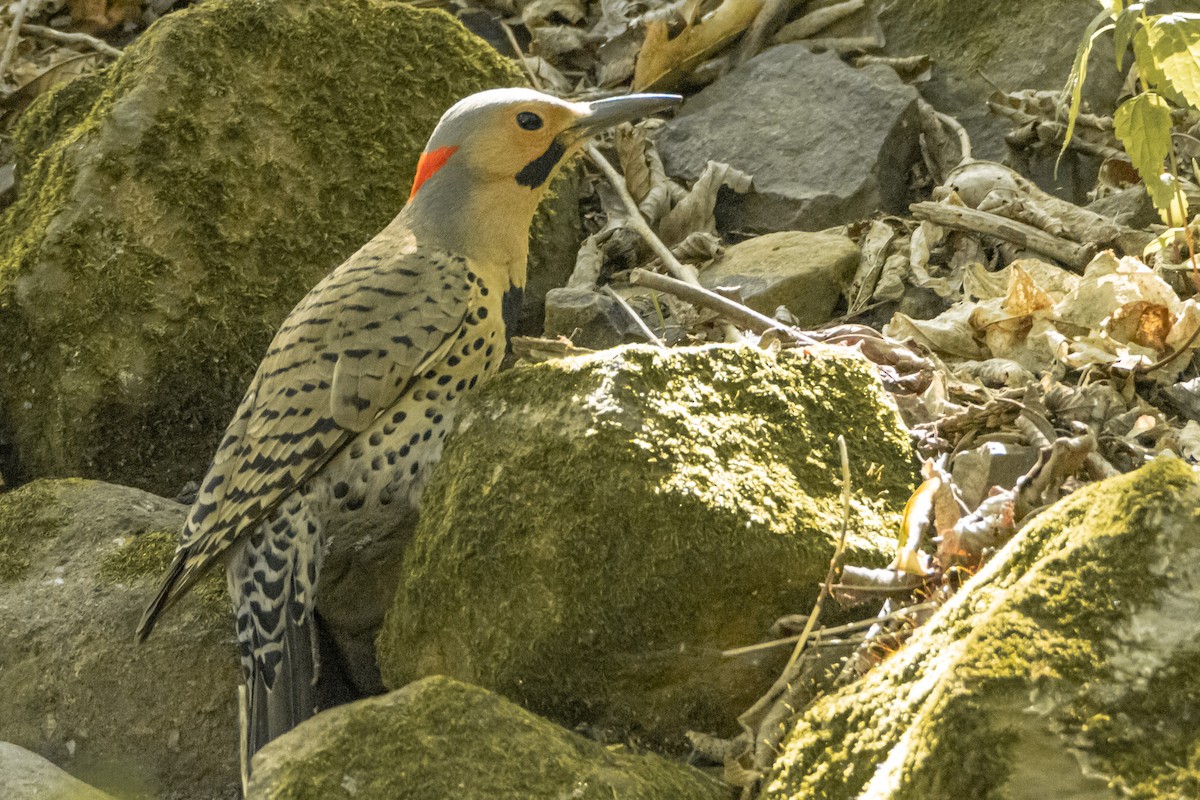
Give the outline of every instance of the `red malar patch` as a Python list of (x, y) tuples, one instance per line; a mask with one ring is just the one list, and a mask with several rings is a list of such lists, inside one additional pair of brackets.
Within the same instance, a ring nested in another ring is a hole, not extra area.
[(410, 194), (409, 201), (415, 195), (422, 185), (440, 169), (444, 166), (447, 161), (457, 150), (457, 146), (444, 146), (434, 150), (422, 153), (419, 159), (413, 184)]

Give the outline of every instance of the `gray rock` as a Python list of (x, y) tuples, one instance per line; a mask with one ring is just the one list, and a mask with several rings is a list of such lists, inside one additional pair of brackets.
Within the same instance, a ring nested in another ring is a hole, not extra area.
[(778, 306), (785, 306), (802, 325), (820, 325), (830, 320), (845, 283), (852, 277), (858, 265), (859, 249), (847, 236), (831, 233), (814, 233), (793, 231), (762, 235), (729, 247), (715, 262), (700, 273), (701, 284), (711, 289), (723, 286), (736, 286), (747, 305), (768, 316), (773, 316)]
[(418, 681), (390, 694), (345, 705), (320, 714), (263, 748), (256, 756), (248, 800), (496, 800), (530, 800), (534, 798), (577, 798), (584, 800), (726, 800), (730, 788), (694, 769), (656, 756), (616, 752), (555, 725), (484, 689), (439, 676)]
[(546, 295), (544, 336), (553, 338), (559, 336), (567, 337), (577, 346), (592, 349), (606, 349), (629, 341), (645, 339), (637, 331), (636, 324), (614, 299), (591, 288), (564, 287), (550, 290)]
[(423, 675), (444, 674), (486, 687), (568, 726), (589, 725), (676, 750), (687, 728), (725, 734), (737, 732), (736, 717), (770, 686), (787, 653), (724, 659), (722, 649), (758, 641), (779, 616), (809, 610), (833, 552), (842, 514), (836, 436), (845, 433), (858, 471), (876, 476), (857, 504), (848, 563), (885, 564), (894, 546), (894, 526), (915, 482), (911, 445), (872, 369), (859, 358), (813, 356), (722, 345), (661, 350), (650, 346), (631, 346), (509, 370), (466, 399), (461, 421), (425, 494), (421, 521), (405, 562), (405, 578), (378, 639), (378, 656), (386, 685), (396, 689)]
[(968, 509), (977, 508), (993, 486), (1009, 489), (1014, 488), (1018, 479), (1029, 471), (1038, 461), (1041, 448), (1025, 445), (1016, 445), (998, 442), (987, 442), (979, 447), (955, 454), (953, 461), (952, 474), (963, 501)]
[(151, 796), (165, 800), (234, 800), (239, 797), (236, 691), (240, 676), (223, 576), (214, 572), (168, 613), (147, 643), (137, 647), (132, 633), (173, 552), (184, 513), (183, 506), (138, 490), (90, 481), (38, 481), (0, 496), (0, 711), (0, 741), (8, 741), (46, 757), (84, 781), (119, 796)]
[(770, 49), (726, 75), (689, 100), (662, 133), (657, 144), (670, 175), (694, 180), (709, 159), (724, 162), (753, 175), (753, 190), (745, 195), (724, 195), (716, 210), (721, 229), (751, 231), (819, 230), (866, 217), (878, 210), (902, 211), (910, 168), (918, 153), (917, 90), (902, 83), (891, 69), (878, 65), (855, 70), (830, 53), (817, 55), (801, 44), (785, 44)]
[(111, 795), (102, 792), (76, 779), (49, 761), (23, 748), (8, 743), (0, 742), (0, 795), (7, 800), (114, 800)]
[[(935, 62), (931, 80), (920, 85), (921, 94), (938, 109), (959, 119), (971, 136), (974, 158), (1001, 161), (1009, 153), (1003, 137), (1014, 128), (1010, 121), (989, 113), (986, 102), (997, 86), (1006, 91), (1033, 89), (1058, 91), (1063, 88), (1086, 26), (1100, 9), (1093, 0), (1049, 0), (1021, 3), (999, 3), (994, 0), (923, 0), (919, 2), (880, 2), (887, 54), (901, 56), (928, 54)], [(1053, 172), (1058, 148), (1051, 147), (1019, 170), (1047, 190), (1078, 203), (1091, 186), (1098, 164), (1068, 154), (1056, 179)], [(1110, 34), (1095, 43), (1084, 90), (1094, 114), (1111, 114), (1123, 80), (1115, 68)]]

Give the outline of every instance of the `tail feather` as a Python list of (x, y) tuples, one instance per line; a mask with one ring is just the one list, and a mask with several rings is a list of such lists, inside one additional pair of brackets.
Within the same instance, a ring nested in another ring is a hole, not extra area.
[(316, 713), (316, 682), (318, 666), (316, 647), (316, 631), (311, 612), (298, 622), (288, 617), (282, 632), (282, 657), (272, 670), (265, 669), (261, 659), (256, 659), (246, 683), (247, 707), (245, 726), (243, 762), (247, 766), (246, 773), (255, 753), (270, 741), (289, 731)]
[(140, 621), (135, 634), (136, 642), (140, 644), (146, 640), (153, 630), (159, 617), (167, 610), (182, 593), (182, 588), (177, 585), (184, 572), (186, 557), (186, 551), (181, 551), (176, 553), (174, 560), (168, 572), (164, 578), (155, 597), (147, 607)]

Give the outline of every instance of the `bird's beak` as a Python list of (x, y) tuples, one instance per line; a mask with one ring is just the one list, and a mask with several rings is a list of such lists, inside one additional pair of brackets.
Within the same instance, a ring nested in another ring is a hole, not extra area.
[(664, 110), (677, 107), (682, 101), (682, 96), (674, 94), (631, 94), (599, 100), (586, 104), (586, 111), (580, 116), (572, 127), (581, 136), (587, 136), (616, 125)]

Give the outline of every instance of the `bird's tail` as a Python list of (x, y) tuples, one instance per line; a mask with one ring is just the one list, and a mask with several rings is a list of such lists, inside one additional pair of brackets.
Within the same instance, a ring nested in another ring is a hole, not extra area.
[[(244, 684), (240, 694), (242, 714), (241, 749), (243, 779), (248, 778), (253, 756), (259, 749), (315, 714), (317, 701), (316, 684), (319, 668), (318, 634), (314, 608), (315, 580), (319, 567), (319, 542), (293, 535), (292, 520), (277, 519), (262, 526), (256, 534), (249, 537), (227, 563), (230, 594), (234, 602)], [(296, 526), (305, 531), (303, 520)]]
[(315, 714), (317, 669), (316, 630), (312, 613), (300, 622), (292, 621), (285, 610), (288, 620), (283, 624), (281, 656), (275, 667), (273, 675), (256, 659), (239, 694), (241, 710), (241, 760), (243, 784), (248, 782), (251, 762), (255, 753), (269, 742), (287, 732)]

